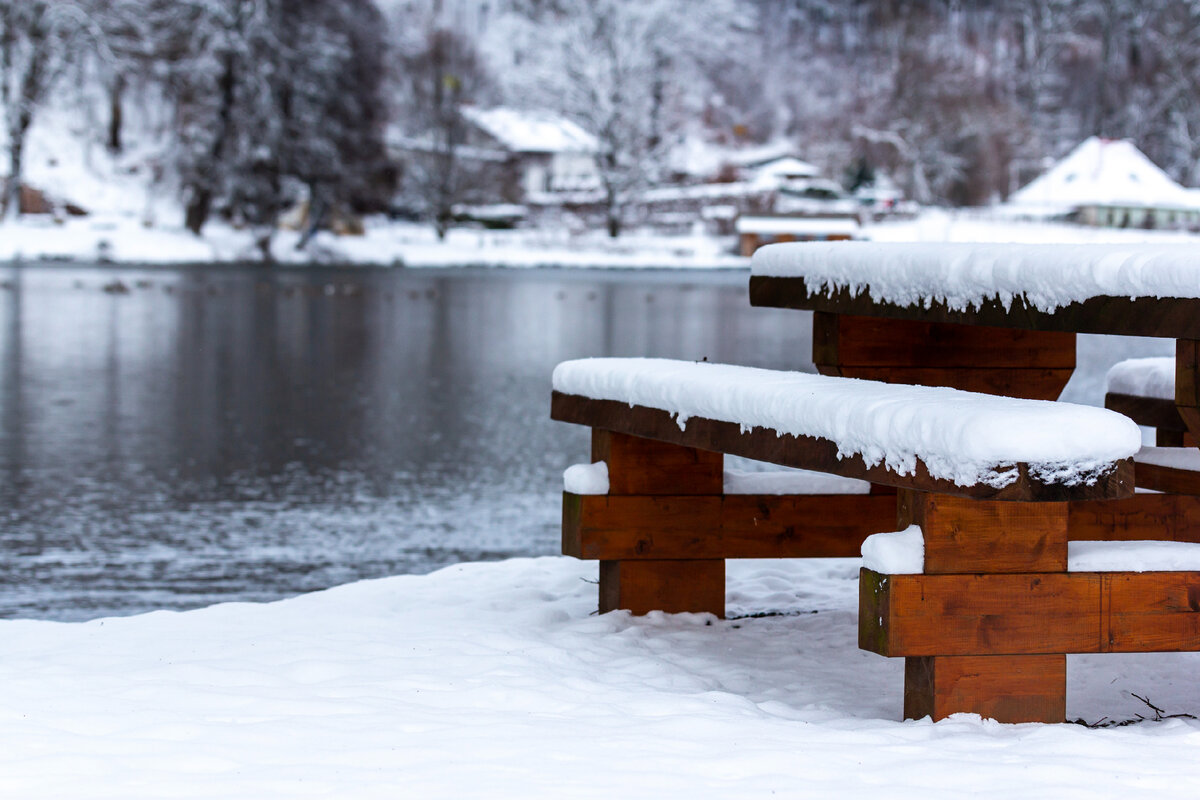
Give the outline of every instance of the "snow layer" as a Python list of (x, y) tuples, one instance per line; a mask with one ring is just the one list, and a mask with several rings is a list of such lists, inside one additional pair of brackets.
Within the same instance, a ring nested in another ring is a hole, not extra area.
[(1165, 447), (1147, 446), (1140, 449), (1135, 458), (1135, 462), (1183, 470), (1200, 471), (1200, 451), (1193, 447)]
[[(433, 574), (364, 582), (272, 604), (227, 604), (201, 610), (71, 623), (0, 621), (0, 796), (16, 798), (396, 798), (760, 798), (773, 797), (1006, 798), (1193, 798), (1200, 794), (1200, 722), (1185, 718), (1100, 730), (1074, 725), (1002, 725), (974, 717), (902, 722), (903, 660), (883, 658), (857, 649), (857, 559), (730, 562), (728, 566), (728, 621), (705, 615), (596, 615), (596, 564), (561, 557), (456, 566)], [(1134, 692), (1172, 713), (1200, 714), (1200, 653), (1069, 657), (1067, 716), (1092, 721), (1154, 715)]]
[(1118, 542), (1096, 541), (1073, 541), (1068, 543), (1068, 570), (1073, 571), (1130, 571), (1137, 572), (1160, 571), (1200, 571), (1200, 544), (1168, 541), (1132, 541)]
[(1109, 245), (1004, 245), (948, 243), (936, 244), (853, 242), (772, 244), (759, 249), (752, 258), (752, 275), (804, 278), (810, 291), (823, 293), (844, 288), (857, 295), (865, 292), (873, 300), (905, 305), (927, 305), (936, 300), (958, 311), (978, 306), (985, 300), (996, 299), (1007, 307), (1019, 295), (1037, 309), (1048, 312), (1065, 305), (1099, 296), (1200, 298), (1200, 251), (1193, 245)]
[(603, 461), (586, 464), (576, 464), (569, 467), (564, 471), (564, 491), (575, 494), (584, 495), (604, 495), (608, 493), (610, 487), (607, 463)]
[(725, 494), (735, 495), (758, 494), (770, 495), (821, 494), (869, 494), (870, 482), (840, 476), (798, 469), (780, 469), (769, 471), (745, 471), (726, 469), (723, 476)]
[(1175, 400), (1175, 359), (1171, 356), (1127, 359), (1119, 362), (1110, 368), (1106, 376), (1106, 392), (1114, 393), (1168, 400)]
[[(870, 482), (805, 470), (779, 468), (765, 471), (749, 471), (726, 469), (723, 473), (723, 493), (732, 495), (867, 494), (870, 490)], [(608, 493), (610, 486), (606, 461), (587, 464), (578, 464), (568, 467), (564, 472), (564, 490), (573, 494), (588, 495), (602, 495)]]
[(1017, 478), (1010, 465), (1026, 461), (1042, 481), (1071, 485), (1093, 481), (1116, 461), (1133, 455), (1141, 445), (1140, 431), (1132, 421), (1111, 411), (1072, 404), (1003, 398), (938, 387), (899, 386), (870, 381), (724, 365), (655, 359), (596, 358), (563, 362), (553, 372), (553, 388), (563, 393), (646, 406), (671, 412), (683, 429), (691, 416), (737, 423), (747, 430), (758, 426), (788, 434), (823, 438), (836, 442), (840, 458), (860, 454), (868, 465), (884, 464), (898, 474), (912, 474), (919, 458), (934, 476), (962, 485), (987, 484), (1001, 489)]
[(919, 526), (913, 525), (902, 531), (877, 533), (867, 537), (861, 547), (864, 567), (882, 574), (921, 574), (924, 570), (924, 556), (923, 533)]

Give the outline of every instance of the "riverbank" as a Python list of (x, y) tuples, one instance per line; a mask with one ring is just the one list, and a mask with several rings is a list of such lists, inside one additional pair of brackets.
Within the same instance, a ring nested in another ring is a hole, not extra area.
[(1200, 722), (1186, 715), (1158, 721), (1140, 694), (1170, 715), (1200, 714), (1199, 653), (1070, 657), (1068, 715), (1092, 724), (1131, 720), (1138, 724), (1097, 729), (1078, 725), (1001, 725), (964, 714), (938, 723), (901, 720), (903, 661), (867, 654), (855, 646), (858, 559), (730, 562), (726, 621), (703, 615), (594, 615), (596, 564), (559, 557), (464, 564), (427, 575), (365, 581), (270, 604), (225, 604), (183, 613), (160, 612), (80, 623), (0, 621), (6, 648), (0, 667), (0, 795), (16, 797), (132, 798), (335, 797), (507, 798), (666, 797), (895, 797), (1150, 798), (1194, 797), (1199, 791)]
[[(282, 230), (273, 235), (272, 254), (277, 263), (294, 266), (329, 265), (429, 268), (452, 267), (665, 269), (744, 269), (749, 260), (735, 254), (735, 238), (703, 235), (668, 236), (632, 231), (613, 240), (601, 231), (531, 230), (493, 231), (455, 228), (440, 242), (430, 226), (368, 218), (363, 235), (339, 236), (322, 232), (298, 250), (299, 232)], [(200, 238), (180, 227), (167, 225), (145, 226), (133, 214), (69, 217), (57, 222), (48, 217), (29, 216), (0, 225), (0, 262), (101, 262), (131, 265), (175, 265), (254, 262), (261, 258), (252, 233), (216, 223), (208, 225)], [(868, 225), (862, 229), (862, 238), (880, 241), (920, 241), (1115, 243), (1200, 241), (1200, 235), (1178, 232), (1096, 228), (1006, 220), (973, 213), (929, 210), (916, 219)]]

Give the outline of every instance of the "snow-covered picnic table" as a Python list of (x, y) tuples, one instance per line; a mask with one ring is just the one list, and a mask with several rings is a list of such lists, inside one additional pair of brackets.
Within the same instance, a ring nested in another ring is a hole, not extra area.
[[(994, 508), (993, 519), (931, 495), (901, 497), (901, 522), (915, 527), (866, 543), (860, 614), (860, 646), (882, 654), (906, 656), (906, 716), (960, 709), (1032, 709), (1033, 718), (1053, 719), (1065, 686), (1065, 665), (1063, 653), (1200, 649), (1200, 573), (1185, 571), (1200, 543), (1200, 455), (1193, 446), (1200, 431), (1200, 252), (1192, 246), (1120, 246), (815, 243), (765, 246), (753, 257), (749, 291), (752, 305), (813, 311), (813, 359), (821, 374), (944, 386), (1023, 398), (1056, 399), (1075, 369), (1075, 333), (1122, 334), (1176, 339), (1172, 414), (1163, 412), (1163, 364), (1128, 364), (1110, 376), (1109, 406), (1131, 415), (1153, 407), (1144, 424), (1168, 426), (1176, 418), (1180, 432), (1159, 430), (1160, 442), (1189, 446), (1142, 450), (1135, 467), (1135, 484), (1152, 490), (1129, 498), (1069, 504), (1065, 529), (1048, 534), (1055, 511), (1028, 504), (1010, 514)], [(1104, 559), (1105, 572), (1069, 571), (1066, 541), (1126, 542)], [(1128, 543), (1154, 539), (1157, 551), (1176, 549), (1186, 555), (1142, 563), (1140, 555), (1156, 548)], [(973, 545), (978, 538), (991, 542), (985, 553)], [(1045, 559), (1050, 540), (1058, 554)], [(925, 699), (910, 705), (909, 694)]]

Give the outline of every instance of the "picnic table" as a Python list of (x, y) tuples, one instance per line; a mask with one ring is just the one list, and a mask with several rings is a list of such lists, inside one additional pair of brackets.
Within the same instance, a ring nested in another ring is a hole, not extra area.
[[(600, 561), (600, 610), (723, 611), (724, 558), (844, 556), (861, 546), (859, 646), (905, 660), (904, 715), (915, 718), (973, 712), (1002, 721), (1064, 721), (1067, 653), (1200, 650), (1200, 504), (1200, 480), (1170, 459), (1144, 474), (1167, 475), (1158, 494), (1133, 494), (1140, 434), (1129, 419), (1106, 410), (1054, 402), (1074, 372), (1077, 332), (1166, 337), (1177, 340), (1175, 392), (1180, 423), (1200, 442), (1200, 259), (1190, 247), (822, 244), (774, 244), (755, 253), (749, 287), (752, 305), (812, 310), (813, 359), (820, 376), (665, 360), (601, 359), (566, 362), (555, 369), (552, 417), (593, 427), (593, 465), (608, 469), (600, 491), (566, 486), (563, 511), (563, 552)], [(722, 477), (723, 453), (858, 479), (866, 493), (846, 496), (795, 489), (783, 496), (735, 497)], [(1170, 550), (1130, 544), (1143, 539), (1169, 543)], [(1083, 543), (1119, 543), (1107, 550)]]
[[(751, 305), (813, 311), (813, 357), (820, 373), (893, 382), (929, 384), (1008, 396), (1051, 400), (1057, 398), (1074, 371), (1076, 333), (1162, 337), (1176, 339), (1175, 405), (1194, 442), (1200, 440), (1200, 255), (1193, 246), (1150, 247), (1078, 246), (816, 244), (771, 246), (755, 255), (749, 287)], [(1200, 573), (1182, 571), (1138, 572), (1138, 565), (1101, 573), (1067, 572), (1066, 547), (1047, 547), (1048, 509), (1018, 526), (1039, 532), (1032, 538), (1005, 532), (982, 554), (969, 544), (975, 533), (961, 519), (938, 519), (929, 495), (901, 498), (901, 525), (921, 524), (926, 556), (922, 575), (885, 576), (863, 571), (859, 646), (887, 655), (906, 656), (906, 717), (970, 709), (1003, 719), (1062, 720), (1065, 691), (1065, 652), (1200, 650)], [(1151, 540), (1200, 541), (1200, 498), (1192, 494), (1137, 494), (1129, 498), (1069, 504), (1066, 529), (1051, 534), (1059, 540)], [(917, 624), (935, 606), (941, 608), (941, 631)]]

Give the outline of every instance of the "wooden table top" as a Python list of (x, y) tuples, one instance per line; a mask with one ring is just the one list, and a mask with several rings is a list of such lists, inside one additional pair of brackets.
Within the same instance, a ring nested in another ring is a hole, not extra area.
[(752, 275), (748, 284), (751, 306), (786, 308), (919, 321), (1034, 330), (1127, 335), (1200, 340), (1200, 298), (1172, 298), (1100, 296), (1062, 306), (1050, 312), (1039, 310), (1017, 296), (1007, 307), (994, 297), (968, 309), (949, 308), (944, 302), (934, 300), (928, 305), (902, 305), (871, 299), (869, 288), (854, 294), (847, 288), (811, 293), (804, 278)]

